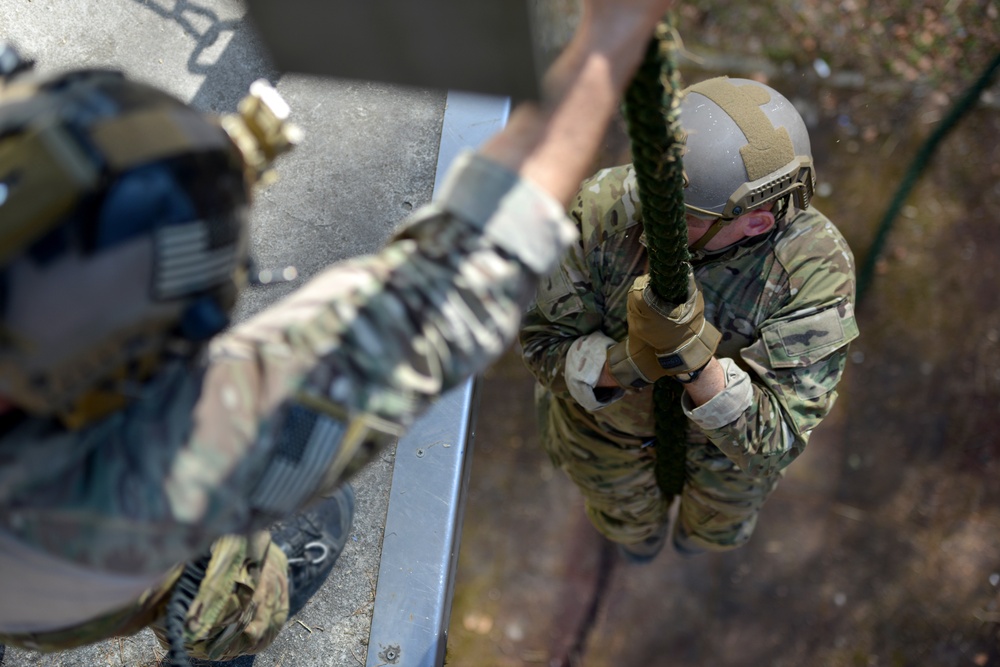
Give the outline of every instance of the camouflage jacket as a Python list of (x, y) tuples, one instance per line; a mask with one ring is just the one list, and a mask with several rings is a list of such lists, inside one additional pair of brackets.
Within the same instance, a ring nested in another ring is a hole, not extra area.
[[(280, 302), (214, 340), (205, 361), (168, 363), (128, 408), (78, 432), (68, 432), (45, 420), (25, 418), (0, 430), (0, 530), (27, 546), (92, 570), (125, 574), (160, 573), (204, 550), (217, 536), (264, 527), (350, 474), (381, 441), (399, 434), (443, 392), (482, 370), (508, 347), (541, 275), (551, 270), (577, 233), (560, 204), (513, 173), (480, 157), (466, 155), (452, 171), (440, 197), (417, 213), (379, 253), (334, 265)], [(0, 567), (0, 590), (10, 590)]]
[[(810, 434), (832, 407), (845, 363), (848, 343), (858, 335), (853, 309), (855, 285), (854, 262), (850, 249), (836, 227), (814, 208), (791, 212), (767, 238), (712, 253), (699, 252), (692, 259), (696, 278), (705, 296), (706, 316), (723, 334), (716, 356), (722, 360), (730, 383), (722, 393), (698, 409), (685, 400), (685, 412), (699, 428), (689, 430), (692, 438), (707, 438), (750, 475), (771, 475), (782, 469), (804, 449)], [(581, 241), (571, 249), (557, 270), (542, 280), (536, 300), (523, 321), (521, 340), (525, 362), (549, 397), (570, 419), (608, 433), (653, 438), (654, 422), (651, 388), (627, 392), (620, 398), (586, 408), (573, 399), (567, 381), (581, 372), (575, 365), (567, 369), (566, 359), (572, 347), (591, 343), (592, 357), (627, 334), (626, 295), (634, 279), (648, 270), (640, 204), (632, 165), (603, 170), (584, 182), (571, 213), (581, 229)], [(602, 356), (592, 366), (604, 365)]]

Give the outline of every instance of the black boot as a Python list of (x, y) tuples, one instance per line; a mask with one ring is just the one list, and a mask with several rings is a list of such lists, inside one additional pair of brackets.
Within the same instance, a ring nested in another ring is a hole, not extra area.
[[(318, 590), (329, 574), (346, 543), (354, 513), (354, 494), (350, 484), (345, 484), (328, 497), (305, 510), (273, 525), (270, 530), (272, 539), (288, 558), (288, 579), (290, 603), (289, 619), (295, 615)], [(179, 638), (163, 664), (172, 667), (252, 667), (256, 656), (243, 656), (230, 661), (210, 661), (189, 659), (184, 651), (182, 623), (190, 601), (174, 615), (178, 620), (174, 626), (167, 626), (171, 636)], [(207, 555), (202, 561), (189, 564), (195, 583), (189, 586), (192, 599), (209, 560)]]
[(629, 562), (639, 564), (643, 564), (651, 562), (659, 554), (667, 540), (669, 528), (669, 523), (664, 523), (657, 532), (641, 541), (637, 543), (629, 544), (618, 544), (619, 553)]
[(330, 496), (302, 512), (277, 523), (271, 529), (272, 539), (288, 557), (288, 574), (290, 605), (289, 618), (295, 615), (322, 585), (344, 548), (349, 534), (354, 513), (354, 495), (352, 487), (345, 483)]

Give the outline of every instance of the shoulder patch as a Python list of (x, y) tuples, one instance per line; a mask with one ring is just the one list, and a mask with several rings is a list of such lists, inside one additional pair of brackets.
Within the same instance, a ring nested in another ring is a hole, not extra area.
[(558, 267), (554, 272), (542, 278), (536, 293), (536, 305), (540, 313), (548, 320), (554, 322), (560, 321), (585, 310), (585, 304), (576, 292), (569, 278), (562, 269), (562, 267)]
[(857, 338), (859, 333), (852, 305), (848, 300), (840, 304), (804, 317), (774, 323), (765, 327), (761, 333), (769, 359), (773, 368), (788, 368), (811, 365)]

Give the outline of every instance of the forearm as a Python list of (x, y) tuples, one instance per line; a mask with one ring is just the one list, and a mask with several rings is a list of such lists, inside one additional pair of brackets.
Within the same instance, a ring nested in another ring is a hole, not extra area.
[[(780, 401), (768, 390), (753, 383), (750, 376), (730, 360), (721, 361), (714, 356), (696, 380), (682, 385), (684, 391), (682, 402), (685, 413), (709, 438), (722, 452), (746, 473), (757, 476), (773, 475), (783, 469), (804, 449), (807, 439)], [(606, 363), (595, 388), (608, 390), (621, 389)]]
[[(694, 406), (701, 406), (716, 396), (726, 388), (726, 377), (724, 369), (718, 359), (713, 357), (698, 377), (690, 383), (683, 384), (683, 388), (689, 397)], [(601, 388), (622, 388), (611, 372), (606, 359), (596, 387)]]
[(540, 274), (550, 271), (566, 246), (577, 238), (559, 203), (506, 170), (480, 158), (461, 160), (443, 188), (441, 197), (414, 217), (379, 254), (334, 266), (272, 308), (228, 335), (266, 353), (271, 350), (289, 358), (279, 369), (292, 369), (288, 378), (274, 386), (294, 387), (308, 376), (309, 391), (327, 395), (349, 411), (374, 414), (405, 427), (442, 392), (485, 368), (513, 341), (524, 308), (534, 291)]
[(846, 349), (841, 349), (813, 364), (791, 368), (774, 369), (750, 364), (754, 372), (748, 373), (728, 359), (719, 360), (725, 375), (725, 388), (703, 404), (696, 405), (690, 393), (682, 399), (685, 412), (706, 434), (714, 444), (745, 471), (754, 475), (769, 475), (781, 471), (804, 450), (810, 434), (830, 412), (837, 396), (836, 388), (846, 359)]
[(552, 322), (542, 316), (536, 305), (525, 314), (519, 336), (523, 359), (528, 369), (540, 384), (555, 391), (565, 391), (564, 367), (568, 350), (583, 334), (568, 322)]
[(727, 384), (725, 372), (722, 365), (717, 358), (713, 357), (697, 378), (687, 384), (683, 384), (683, 388), (694, 406), (702, 406), (724, 390)]
[(803, 451), (808, 439), (808, 431), (803, 432), (778, 398), (762, 386), (751, 381), (751, 376), (727, 359), (725, 364), (718, 362), (727, 383), (726, 388), (704, 404), (694, 405), (689, 392), (684, 395), (682, 402), (685, 413), (707, 436), (713, 444), (746, 473), (755, 476), (769, 476), (779, 473)]
[(646, 48), (656, 22), (670, 3), (660, 1), (642, 9), (586, 6), (580, 25), (573, 39), (548, 72), (544, 82), (544, 98), (541, 104), (523, 104), (514, 111), (506, 129), (483, 146), (481, 153), (510, 168), (538, 185), (564, 204), (568, 203), (592, 167), (592, 161), (603, 138), (605, 129)]

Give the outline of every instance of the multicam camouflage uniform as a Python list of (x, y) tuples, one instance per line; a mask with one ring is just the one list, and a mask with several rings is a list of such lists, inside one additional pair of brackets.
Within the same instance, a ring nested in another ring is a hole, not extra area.
[[(288, 608), (285, 555), (270, 541), (266, 526), (337, 486), (368, 459), (381, 443), (399, 434), (444, 391), (483, 369), (508, 347), (540, 275), (548, 273), (577, 234), (560, 204), (510, 172), (481, 158), (466, 155), (454, 169), (440, 199), (419, 212), (380, 253), (333, 266), (286, 299), (213, 341), (205, 364), (176, 361), (165, 366), (127, 408), (80, 432), (66, 432), (47, 420), (26, 418), (0, 426), (0, 588), (9, 605), (0, 604), (0, 643), (53, 651), (140, 629), (151, 622), (162, 636), (164, 598), (180, 574), (179, 565), (212, 547), (214, 558), (186, 621), (186, 640), (191, 656), (223, 660), (267, 647), (286, 619)], [(114, 572), (117, 590), (105, 593), (103, 607), (77, 589), (65, 598), (46, 589), (46, 562), (96, 578)], [(88, 609), (86, 619), (69, 617), (65, 609)]]
[[(689, 419), (685, 485), (680, 500), (675, 542), (711, 551), (735, 548), (749, 540), (761, 507), (787, 465), (805, 449), (810, 433), (832, 409), (850, 341), (858, 335), (853, 310), (855, 284), (853, 255), (837, 229), (819, 211), (791, 211), (772, 234), (719, 252), (697, 252), (692, 259), (696, 278), (704, 293), (706, 317), (723, 335), (716, 355), (727, 372), (727, 389), (697, 409), (685, 395), (684, 408)], [(581, 228), (581, 241), (543, 282), (520, 332), (524, 358), (537, 380), (536, 397), (543, 443), (554, 460), (584, 492), (589, 518), (606, 537), (631, 545), (656, 534), (666, 523), (669, 508), (654, 479), (654, 418), (651, 386), (610, 397), (592, 391), (607, 347), (627, 334), (626, 295), (635, 278), (648, 271), (640, 205), (632, 166), (605, 169), (584, 183), (571, 212)]]

